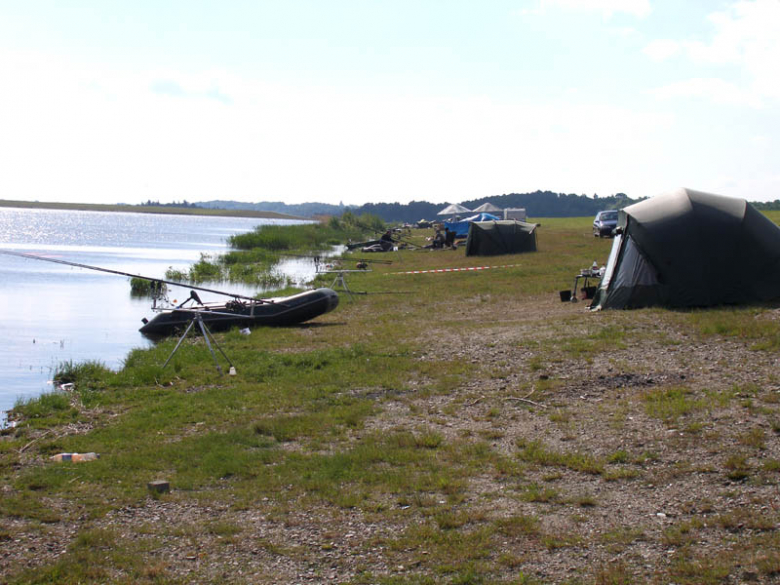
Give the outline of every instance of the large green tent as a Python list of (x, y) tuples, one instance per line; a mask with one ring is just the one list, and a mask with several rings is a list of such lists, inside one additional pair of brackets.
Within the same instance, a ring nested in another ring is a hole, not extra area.
[(780, 228), (744, 200), (685, 189), (679, 189), (629, 206), (619, 212), (617, 232), (603, 278), (591, 305), (592, 309), (633, 308), (657, 305), (671, 307), (700, 307), (724, 304), (741, 304), (780, 299)]
[(506, 220), (508, 221), (492, 221), (470, 222), (465, 252), (465, 256), (479, 256), (511, 254), (536, 251), (536, 229), (539, 225), (520, 221)]

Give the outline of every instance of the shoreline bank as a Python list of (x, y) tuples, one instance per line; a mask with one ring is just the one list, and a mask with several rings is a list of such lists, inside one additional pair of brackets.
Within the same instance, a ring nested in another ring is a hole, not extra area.
[(91, 211), (145, 213), (179, 215), (195, 215), (276, 219), (313, 221), (307, 218), (272, 212), (266, 212), (247, 210), (233, 210), (155, 206), (140, 206), (117, 204), (58, 203), (54, 202), (37, 202), (10, 200), (0, 200), (0, 207), (16, 208)]

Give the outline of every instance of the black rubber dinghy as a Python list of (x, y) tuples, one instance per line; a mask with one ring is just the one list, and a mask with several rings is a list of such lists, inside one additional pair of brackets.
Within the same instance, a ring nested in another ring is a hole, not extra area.
[(290, 296), (253, 302), (244, 298), (232, 300), (226, 303), (205, 303), (200, 305), (163, 311), (144, 324), (139, 331), (145, 335), (158, 337), (171, 335), (184, 330), (198, 315), (211, 331), (225, 330), (233, 327), (272, 326), (291, 326), (310, 320), (335, 309), (339, 302), (338, 294), (330, 288), (319, 288)]

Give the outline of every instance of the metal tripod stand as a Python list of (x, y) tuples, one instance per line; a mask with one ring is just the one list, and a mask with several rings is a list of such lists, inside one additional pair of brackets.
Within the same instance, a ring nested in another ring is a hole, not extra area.
[(330, 287), (334, 290), (336, 290), (336, 285), (340, 284), (343, 291), (347, 293), (352, 300), (352, 292), (348, 287), (344, 275), (344, 271), (339, 271)]
[(336, 290), (337, 285), (340, 285), (342, 290), (349, 295), (350, 299), (354, 299), (353, 294), (366, 294), (365, 292), (359, 291), (353, 291), (349, 289), (345, 278), (345, 274), (350, 273), (361, 273), (370, 272), (370, 270), (351, 270), (344, 269), (340, 270), (333, 270), (322, 272), (324, 274), (332, 273), (336, 275), (330, 287), (334, 290)]
[(231, 361), (219, 345), (213, 335), (204, 322), (200, 311), (195, 311), (189, 324), (177, 343), (174, 349), (164, 364), (163, 369), (167, 366), (196, 322), (201, 330), (203, 337), (214, 360), (217, 369), (220, 375), (224, 375), (213, 348), (212, 347), (212, 342), (226, 360), (230, 366), (229, 375), (235, 375), (236, 371)]

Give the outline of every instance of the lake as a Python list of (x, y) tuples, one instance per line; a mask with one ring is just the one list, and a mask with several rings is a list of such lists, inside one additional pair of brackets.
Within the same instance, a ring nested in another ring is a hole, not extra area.
[[(113, 369), (120, 369), (130, 350), (150, 346), (151, 342), (138, 332), (143, 317), (151, 318), (150, 299), (131, 297), (128, 277), (0, 253), (0, 411), (8, 411), (19, 399), (27, 399), (52, 390), (51, 379), (55, 369), (62, 362), (98, 361)], [(216, 255), (228, 250), (227, 239), (232, 235), (253, 230), (257, 225), (301, 223), (294, 220), (205, 216), (7, 208), (0, 207), (0, 249), (163, 279), (168, 267), (186, 271), (203, 254)], [(312, 279), (315, 270), (313, 263), (291, 258), (279, 268), (299, 283)], [(211, 288), (249, 295), (264, 291), (239, 285), (205, 285)], [(171, 299), (178, 293), (186, 299), (188, 289), (172, 289)], [(199, 293), (204, 301), (221, 299), (215, 295)]]

